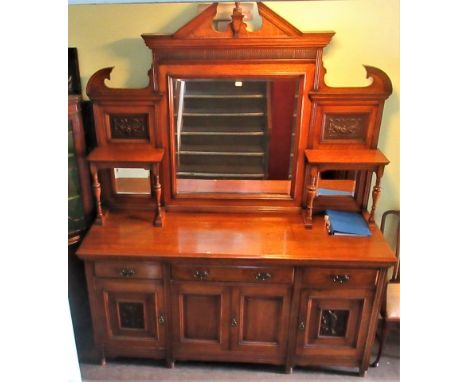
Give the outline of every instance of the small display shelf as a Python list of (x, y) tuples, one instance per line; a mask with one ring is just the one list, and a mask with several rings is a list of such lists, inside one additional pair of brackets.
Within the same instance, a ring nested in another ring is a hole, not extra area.
[(306, 228), (312, 228), (312, 217), (314, 200), (317, 196), (317, 185), (320, 172), (331, 170), (362, 170), (375, 172), (376, 176), (376, 182), (373, 188), (372, 197), (372, 205), (368, 220), (370, 224), (375, 223), (374, 218), (376, 206), (380, 196), (381, 190), (380, 183), (384, 171), (384, 167), (390, 162), (381, 151), (377, 149), (319, 149), (321, 150), (306, 149), (305, 154), (307, 165), (306, 170), (310, 175), (310, 183), (307, 187), (307, 208), (304, 214), (304, 223)]
[(141, 167), (150, 171), (151, 189), (155, 199), (156, 205), (156, 209), (153, 222), (155, 226), (161, 227), (163, 220), (163, 212), (161, 208), (161, 187), (159, 179), (159, 175), (160, 163), (164, 155), (164, 150), (151, 147), (140, 147), (136, 148), (109, 146), (95, 148), (87, 157), (90, 164), (90, 169), (93, 180), (93, 188), (97, 206), (97, 211), (96, 224), (103, 225), (106, 214), (103, 209), (101, 199), (101, 187), (98, 176), (98, 169), (126, 168)]

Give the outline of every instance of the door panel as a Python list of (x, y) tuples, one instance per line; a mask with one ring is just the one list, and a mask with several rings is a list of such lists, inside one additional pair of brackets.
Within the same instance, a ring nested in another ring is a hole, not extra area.
[(286, 349), (289, 317), (290, 295), (290, 288), (285, 286), (271, 285), (267, 286), (245, 286), (233, 289), (231, 328), (232, 340), (231, 342), (233, 350), (251, 351), (256, 354), (263, 356), (270, 356), (281, 357), (286, 355)]
[(163, 326), (165, 322), (163, 287), (159, 282), (134, 280), (125, 281), (97, 279), (96, 284), (98, 305), (101, 309), (106, 328), (103, 340), (108, 345), (121, 346), (127, 344), (131, 346), (164, 348), (165, 340), (165, 331)]
[(365, 345), (365, 337), (370, 317), (373, 291), (367, 289), (325, 290), (318, 291), (306, 289), (301, 292), (299, 322), (298, 321), (296, 354), (301, 355), (333, 355), (347, 357), (359, 357)]
[(198, 354), (201, 350), (210, 352), (214, 352), (228, 349), (229, 343), (228, 344), (229, 329), (228, 324), (230, 304), (229, 297), (229, 288), (219, 284), (202, 284), (195, 282), (186, 282), (180, 283), (174, 282), (172, 285), (172, 299), (174, 323), (174, 345), (176, 353), (180, 351), (186, 354), (192, 351)]
[(181, 317), (183, 317), (183, 337), (186, 339), (196, 339), (219, 342), (221, 337), (220, 323), (221, 315), (221, 305), (222, 295), (201, 295), (183, 294), (180, 306), (182, 310)]

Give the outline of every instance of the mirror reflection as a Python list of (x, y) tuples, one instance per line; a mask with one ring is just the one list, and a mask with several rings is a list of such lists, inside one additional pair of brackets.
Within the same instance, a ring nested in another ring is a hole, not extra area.
[(215, 79), (173, 79), (173, 118), (174, 150), (176, 170), (176, 187), (178, 193), (208, 192), (233, 193), (273, 193), (288, 194), (293, 176), (292, 160), (294, 155), (296, 141), (295, 137), (299, 78), (290, 79), (237, 79), (233, 80)]
[(317, 196), (338, 196), (353, 197), (355, 192), (356, 182), (356, 171), (326, 171), (321, 173), (318, 182)]
[(115, 193), (120, 194), (140, 194), (147, 195), (151, 193), (150, 180), (150, 171), (142, 168), (114, 168), (114, 187)]

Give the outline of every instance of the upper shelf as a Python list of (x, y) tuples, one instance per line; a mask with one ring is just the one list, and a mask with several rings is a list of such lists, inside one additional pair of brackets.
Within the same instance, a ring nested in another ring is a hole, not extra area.
[(88, 156), (87, 159), (91, 162), (95, 162), (100, 163), (104, 162), (109, 163), (120, 163), (124, 162), (133, 163), (150, 163), (161, 162), (165, 150), (151, 147), (144, 147), (138, 146), (138, 148), (109, 146), (103, 146), (94, 149)]
[(345, 163), (351, 165), (386, 165), (390, 162), (381, 151), (377, 149), (373, 150), (359, 149), (319, 149), (321, 150), (306, 149), (305, 153), (308, 163), (317, 164), (341, 164)]

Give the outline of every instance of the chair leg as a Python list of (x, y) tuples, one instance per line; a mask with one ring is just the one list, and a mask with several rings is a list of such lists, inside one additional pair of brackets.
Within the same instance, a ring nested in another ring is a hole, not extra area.
[(373, 367), (378, 367), (383, 348), (386, 338), (388, 334), (388, 324), (387, 322), (384, 318), (382, 321), (382, 326), (380, 336), (380, 340), (378, 352), (377, 356), (375, 360), (370, 366)]

